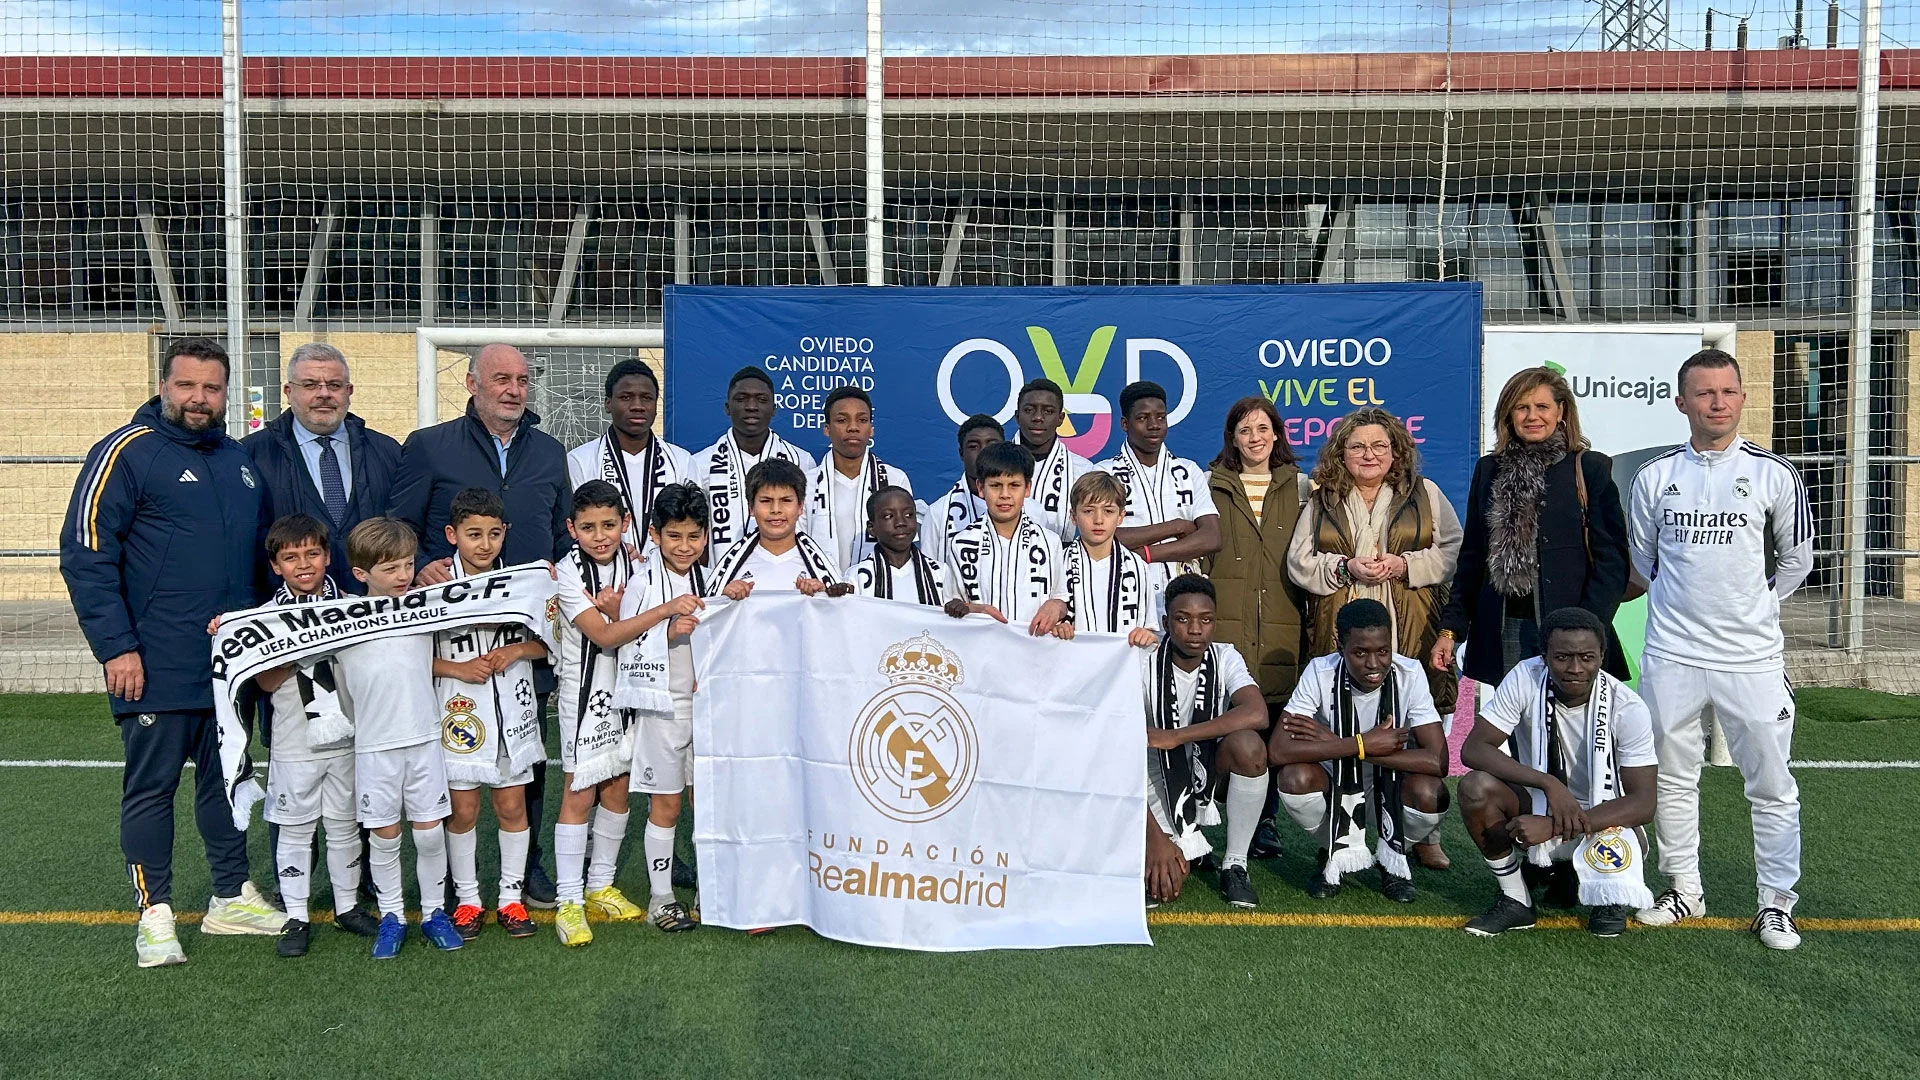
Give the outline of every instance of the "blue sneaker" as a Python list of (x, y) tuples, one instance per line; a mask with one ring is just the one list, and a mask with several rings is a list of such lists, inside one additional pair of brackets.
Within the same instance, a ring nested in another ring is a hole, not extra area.
[(386, 914), (380, 920), (372, 951), (372, 958), (376, 960), (392, 959), (400, 953), (406, 935), (405, 922), (399, 915)]
[(436, 909), (422, 921), (421, 928), (424, 937), (438, 949), (448, 951), (460, 949), (464, 942), (458, 930), (443, 909)]

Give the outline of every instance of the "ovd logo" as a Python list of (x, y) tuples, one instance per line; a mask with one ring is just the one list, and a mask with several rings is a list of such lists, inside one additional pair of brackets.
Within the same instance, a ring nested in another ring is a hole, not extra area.
[(971, 718), (948, 692), (964, 680), (960, 657), (925, 632), (887, 648), (879, 668), (891, 684), (868, 701), (854, 722), (850, 736), (849, 759), (855, 784), (870, 805), (891, 819), (912, 823), (937, 819), (958, 804), (968, 792), (977, 770), (978, 736)]

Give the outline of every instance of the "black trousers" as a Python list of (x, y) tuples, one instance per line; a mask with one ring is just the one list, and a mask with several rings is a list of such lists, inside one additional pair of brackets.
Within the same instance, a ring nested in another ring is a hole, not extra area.
[(541, 839), (544, 817), (544, 798), (547, 774), (546, 741), (548, 708), (552, 694), (542, 693), (537, 696), (536, 708), (540, 735), (540, 754), (532, 769), (532, 780), (525, 788), (525, 802), (529, 828), (528, 872), (543, 865), (543, 848)]
[(125, 752), (121, 817), (121, 843), (137, 909), (171, 901), (172, 853), (174, 838), (174, 799), (186, 761), (195, 763), (195, 821), (207, 852), (215, 896), (237, 896), (249, 873), (245, 835), (234, 827), (224, 788), (214, 713), (207, 711), (135, 714), (117, 718)]

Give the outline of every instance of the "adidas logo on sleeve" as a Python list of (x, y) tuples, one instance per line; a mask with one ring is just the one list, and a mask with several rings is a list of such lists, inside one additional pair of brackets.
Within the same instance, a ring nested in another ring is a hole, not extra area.
[(191, 469), (184, 469), (177, 481), (181, 483), (198, 482), (199, 478), (195, 475)]

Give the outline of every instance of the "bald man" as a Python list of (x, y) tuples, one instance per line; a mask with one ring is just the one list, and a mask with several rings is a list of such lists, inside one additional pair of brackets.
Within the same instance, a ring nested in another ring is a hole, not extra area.
[[(411, 523), (419, 538), (416, 585), (430, 585), (450, 580), (452, 548), (446, 531), (454, 495), (466, 488), (485, 488), (498, 494), (506, 505), (508, 530), (501, 556), (502, 565), (557, 559), (573, 545), (566, 526), (572, 492), (563, 445), (538, 428), (539, 417), (526, 408), (531, 388), (528, 361), (518, 349), (503, 343), (483, 347), (470, 361), (465, 381), (470, 395), (464, 416), (411, 433), (403, 445), (387, 513)], [(540, 838), (546, 765), (539, 763), (527, 791), (528, 817), (535, 827), (523, 896), (531, 907), (553, 907), (554, 889), (542, 866)], [(541, 662), (535, 669), (541, 724), (545, 724), (547, 698), (556, 684), (550, 667)]]

